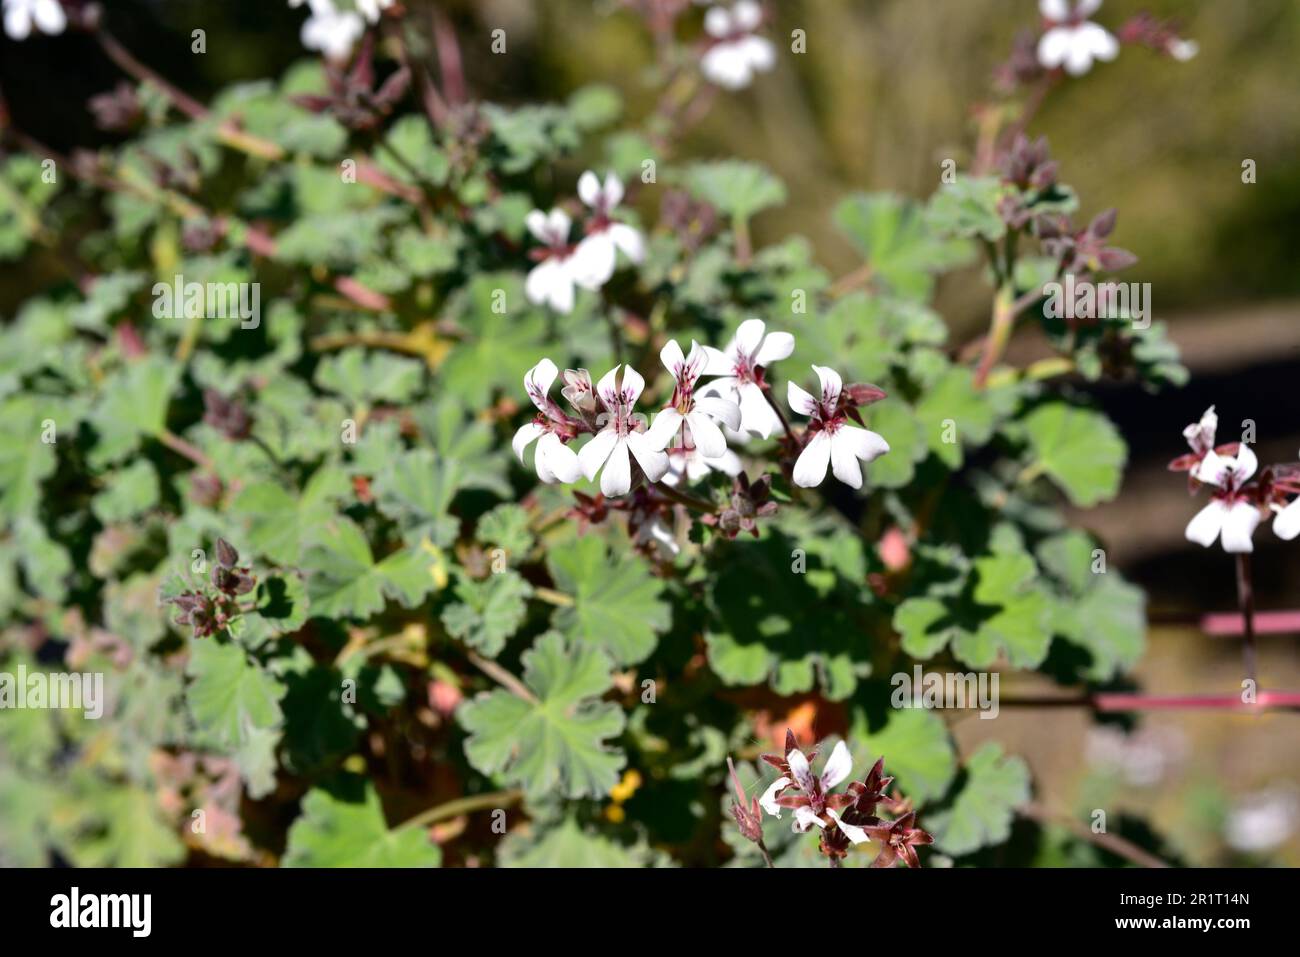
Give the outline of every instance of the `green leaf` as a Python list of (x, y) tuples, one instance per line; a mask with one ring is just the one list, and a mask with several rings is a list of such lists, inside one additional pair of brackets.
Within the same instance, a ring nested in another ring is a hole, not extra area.
[(157, 436), (164, 428), (170, 397), (180, 377), (180, 369), (169, 360), (155, 355), (128, 364), (106, 382), (91, 417), (91, 421), (99, 435), (99, 441), (91, 455), (91, 464), (99, 467), (116, 461), (133, 451), (142, 436)]
[(407, 543), (415, 543), (426, 537), (434, 544), (445, 546), (455, 540), (460, 524), (450, 513), (451, 504), (461, 486), (462, 477), (460, 463), (456, 460), (438, 456), (430, 449), (421, 448), (402, 453), (391, 460), (390, 468), (376, 475), (373, 488), (379, 510), (400, 524)]
[(570, 815), (557, 826), (548, 829), (538, 838), (529, 839), (513, 831), (504, 839), (497, 861), (498, 866), (508, 868), (581, 868), (618, 869), (641, 868), (647, 866), (651, 854), (645, 845), (625, 846), (591, 829), (585, 829)]
[(890, 397), (870, 407), (863, 418), (869, 429), (881, 435), (889, 445), (890, 451), (865, 467), (865, 487), (900, 488), (909, 484), (914, 477), (916, 463), (923, 459), (927, 453), (926, 437), (922, 424), (904, 400)]
[(377, 351), (370, 352), (360, 347), (353, 347), (323, 359), (317, 369), (314, 380), (319, 387), (343, 396), (355, 407), (365, 403), (378, 402), (405, 403), (412, 397), (422, 385), (424, 365), (420, 360)]
[(533, 545), (534, 538), (530, 528), (530, 518), (526, 509), (514, 503), (503, 503), (483, 515), (479, 520), (475, 533), (476, 540), (486, 545), (498, 545), (506, 554), (507, 558), (513, 558), (516, 562), (524, 560)]
[(987, 742), (966, 762), (967, 781), (950, 808), (927, 819), (927, 827), (935, 836), (936, 847), (951, 855), (968, 854), (980, 848), (1005, 841), (1009, 836), (1015, 809), (1029, 799), (1029, 770), (1024, 761), (1016, 756), (1004, 757), (1002, 746), (995, 742)]
[(1034, 409), (1022, 422), (1035, 460), (1033, 467), (1049, 475), (1062, 489), (1074, 505), (1088, 507), (1114, 498), (1118, 491), (1127, 454), (1126, 446), (1116, 429), (1103, 414), (1074, 407), (1064, 402), (1053, 402)]
[(406, 607), (413, 607), (435, 586), (428, 559), (411, 550), (394, 553), (377, 564), (362, 530), (348, 518), (336, 517), (317, 530), (302, 558), (312, 617), (366, 619), (384, 609), (386, 596), (399, 601)]
[(645, 560), (633, 555), (617, 555), (608, 550), (603, 540), (592, 534), (578, 539), (570, 545), (553, 551), (547, 556), (547, 565), (558, 589), (574, 598), (574, 605), (557, 608), (553, 618), (554, 627), (580, 642), (606, 649), (619, 666), (643, 661), (654, 649), (659, 634), (667, 630), (671, 623), (670, 605), (661, 599), (664, 583), (652, 576)]
[(418, 827), (389, 829), (382, 807), (373, 786), (366, 782), (362, 788), (353, 788), (344, 798), (318, 788), (308, 792), (302, 803), (302, 814), (289, 829), (287, 849), (280, 865), (286, 867), (341, 868), (361, 867), (374, 868), (413, 868), (438, 867), (441, 863), (441, 849), (430, 841), (425, 829)]
[(293, 494), (272, 481), (254, 482), (241, 491), (232, 506), (232, 510), (245, 524), (247, 542), (252, 551), (282, 565), (296, 565), (299, 561), (304, 542), (310, 532), (335, 516), (339, 501), (351, 491), (346, 475), (339, 469), (326, 466), (316, 471), (299, 494)]
[(99, 520), (106, 524), (122, 522), (142, 514), (155, 506), (159, 498), (159, 484), (157, 474), (152, 464), (146, 460), (139, 460), (114, 473), (109, 477), (105, 486), (92, 500), (91, 509)]
[(911, 299), (927, 299), (933, 287), (933, 276), (967, 261), (971, 252), (969, 242), (936, 236), (926, 221), (923, 209), (914, 201), (892, 194), (855, 194), (839, 202), (834, 211), (834, 221), (872, 267), (872, 275), (896, 294)]
[(618, 119), (622, 111), (622, 97), (614, 86), (602, 84), (593, 84), (580, 88), (570, 95), (568, 102), (568, 109), (574, 123), (585, 132), (607, 127)]
[(712, 162), (691, 164), (684, 172), (684, 185), (696, 198), (708, 202), (722, 213), (740, 221), (747, 221), (760, 211), (786, 202), (787, 194), (784, 184), (760, 164), (736, 160), (724, 160)]
[(885, 762), (885, 773), (897, 777), (903, 793), (921, 803), (943, 796), (956, 774), (956, 757), (945, 722), (939, 715), (923, 708), (895, 708), (888, 711), (885, 725), (876, 731), (868, 730), (864, 714), (859, 713), (853, 731), (855, 767), (864, 771), (883, 755)]
[(963, 446), (980, 446), (992, 436), (995, 414), (986, 392), (974, 388), (972, 370), (954, 365), (926, 390), (917, 405), (916, 412), (930, 449), (942, 461), (952, 469), (960, 468), (963, 461)]
[(623, 712), (616, 704), (600, 702), (599, 697), (612, 685), (611, 660), (599, 649), (583, 644), (568, 644), (560, 633), (547, 632), (523, 655), (524, 683), (538, 700), (528, 701), (504, 690), (481, 693), (459, 709), (458, 720), (470, 735), (465, 744), (465, 756), (476, 770), (522, 787), (531, 799), (558, 793), (570, 798), (604, 796), (618, 781), (618, 772), (625, 762), (621, 751), (608, 747), (605, 742), (623, 731)]
[(981, 237), (993, 242), (1000, 242), (1007, 228), (998, 210), (998, 203), (1006, 190), (998, 177), (979, 177), (961, 176), (953, 183), (943, 185), (931, 198), (927, 212), (929, 221), (933, 228), (940, 233), (970, 238)]
[(441, 617), (444, 625), (451, 636), (465, 642), (488, 657), (496, 657), (524, 621), (527, 611), (527, 600), (534, 590), (517, 572), (508, 571), (491, 575), (481, 582), (460, 575), (454, 589), (458, 601), (444, 610)]
[(982, 668), (992, 664), (1001, 650), (1013, 666), (1024, 668), (1034, 668), (1046, 658), (1051, 642), (1050, 615), (1053, 603), (1038, 585), (1038, 569), (1032, 557), (1021, 551), (1002, 553), (978, 559), (974, 563), (977, 579), (973, 597), (978, 604), (998, 607), (997, 611), (980, 623), (976, 633), (958, 635), (953, 642), (954, 653), (971, 667)]

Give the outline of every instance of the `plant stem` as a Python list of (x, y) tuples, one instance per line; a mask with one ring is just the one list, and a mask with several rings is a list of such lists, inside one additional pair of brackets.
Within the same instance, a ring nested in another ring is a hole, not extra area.
[(1254, 599), (1250, 557), (1249, 553), (1237, 553), (1237, 589), (1243, 624), (1243, 655), (1246, 674), (1256, 691), (1258, 687), (1257, 674), (1257, 652), (1254, 627)]
[(829, 867), (833, 869), (837, 869), (841, 867), (841, 862), (839, 858), (832, 855), (829, 859)]
[(714, 514), (717, 510), (713, 503), (680, 491), (661, 482), (656, 482), (652, 487), (665, 497), (692, 510), (705, 514)]
[(774, 864), (769, 852), (765, 845), (764, 841), (760, 838), (757, 842), (755, 842), (764, 860), (767, 867), (774, 869)]
[(497, 663), (482, 657), (472, 651), (466, 650), (466, 657), (472, 664), (518, 697), (534, 705), (541, 704), (535, 695), (516, 677)]
[(1010, 283), (1003, 283), (995, 294), (990, 329), (973, 382), (977, 388), (984, 388), (991, 370), (1002, 354), (1010, 338), (1016, 314), (1012, 298), (1013, 290)]
[(1070, 815), (1054, 811), (1040, 804), (1030, 802), (1017, 809), (1021, 815), (1043, 824), (1057, 824), (1064, 827), (1076, 836), (1139, 866), (1149, 868), (1169, 868), (1168, 863), (1125, 838), (1107, 833), (1096, 833)]
[(533, 597), (558, 607), (568, 607), (574, 605), (574, 600), (571, 596), (549, 588), (533, 586)]
[(195, 446), (169, 430), (164, 428), (155, 435), (160, 442), (205, 470), (216, 472), (212, 459)]
[(523, 798), (523, 792), (518, 789), (506, 790), (459, 798), (430, 808), (408, 819), (397, 826), (394, 830), (422, 827), (444, 820), (460, 816), (480, 809), (489, 808), (497, 809), (517, 802)]
[(788, 420), (783, 411), (771, 393), (771, 385), (765, 382), (761, 390), (764, 397), (777, 416), (787, 436), (792, 442), (801, 447), (803, 443), (796, 437)]

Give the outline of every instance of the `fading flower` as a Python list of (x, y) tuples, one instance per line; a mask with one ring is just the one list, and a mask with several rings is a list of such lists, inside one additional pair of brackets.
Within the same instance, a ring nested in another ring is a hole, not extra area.
[(755, 73), (771, 71), (775, 63), (776, 53), (772, 42), (754, 33), (762, 21), (762, 7), (754, 0), (741, 0), (729, 8), (718, 6), (710, 8), (705, 17), (705, 30), (713, 40), (701, 58), (701, 71), (710, 82), (728, 89), (740, 89), (749, 85)]
[(780, 426), (780, 420), (764, 395), (763, 369), (773, 362), (786, 358), (793, 352), (795, 341), (791, 334), (783, 332), (766, 332), (764, 321), (750, 318), (740, 324), (733, 338), (723, 351), (704, 346), (707, 362), (701, 375), (718, 377), (699, 390), (702, 396), (715, 395), (737, 403), (741, 414), (740, 429), (767, 438)]
[(558, 374), (558, 369), (551, 360), (544, 358), (525, 374), (524, 381), (525, 390), (540, 414), (517, 431), (512, 441), (512, 448), (522, 463), (524, 451), (529, 444), (537, 442), (534, 464), (538, 477), (545, 483), (571, 483), (577, 481), (581, 474), (577, 453), (564, 444), (576, 434), (570, 421), (549, 396), (550, 388)]
[(820, 396), (814, 397), (792, 381), (788, 383), (788, 400), (793, 410), (811, 418), (808, 428), (811, 434), (794, 466), (793, 480), (799, 487), (815, 487), (823, 482), (829, 463), (836, 478), (855, 489), (862, 488), (863, 478), (859, 460), (868, 463), (889, 451), (889, 444), (877, 433), (848, 424), (848, 415), (839, 399), (843, 388), (841, 378), (834, 369), (813, 365), (821, 384)]
[(1068, 0), (1039, 0), (1040, 12), (1049, 25), (1038, 44), (1037, 55), (1040, 63), (1047, 69), (1062, 67), (1072, 75), (1077, 76), (1088, 72), (1095, 60), (1113, 61), (1119, 52), (1119, 41), (1103, 27), (1086, 19), (1100, 8), (1102, 0), (1079, 0), (1072, 10)]
[[(640, 422), (634, 412), (635, 404), (644, 388), (644, 378), (629, 366), (616, 366), (601, 379), (596, 388), (597, 396), (606, 411), (601, 416), (601, 428), (578, 453), (583, 474), (592, 481), (603, 467), (600, 485), (603, 494), (611, 497), (625, 495), (632, 487), (631, 458), (635, 459), (642, 472), (652, 482), (660, 481), (669, 465), (666, 453), (656, 448), (644, 432), (639, 430)], [(615, 384), (620, 368), (623, 372), (621, 383)]]

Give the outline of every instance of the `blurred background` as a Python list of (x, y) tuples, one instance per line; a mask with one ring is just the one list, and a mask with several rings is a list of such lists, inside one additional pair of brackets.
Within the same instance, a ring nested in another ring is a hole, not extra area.
[[(1180, 431), (1213, 403), (1219, 409), (1221, 441), (1234, 441), (1244, 419), (1255, 421), (1261, 463), (1300, 459), (1300, 5), (1296, 0), (1107, 0), (1095, 19), (1113, 31), (1139, 10), (1179, 18), (1182, 35), (1199, 43), (1199, 56), (1182, 64), (1135, 47), (1054, 90), (1028, 131), (1048, 135), (1063, 180), (1080, 193), (1083, 219), (1114, 205), (1120, 212), (1114, 242), (1140, 257), (1124, 280), (1151, 283), (1154, 319), (1166, 321), (1193, 376), (1188, 386), (1153, 396), (1134, 388), (1104, 387), (1092, 391), (1129, 441), (1131, 463), (1117, 501), (1075, 516), (1106, 543), (1109, 560), (1149, 591), (1152, 622), (1149, 651), (1133, 679), (1151, 693), (1235, 693), (1241, 670), (1236, 640), (1204, 636), (1195, 617), (1236, 607), (1231, 558), (1184, 542), (1183, 527), (1198, 507), (1165, 464), (1185, 449)], [(764, 162), (787, 182), (789, 201), (755, 221), (756, 243), (797, 233), (810, 237), (823, 264), (836, 275), (856, 266), (855, 254), (830, 226), (830, 209), (846, 191), (887, 189), (921, 197), (935, 189), (945, 158), (966, 167), (973, 138), (972, 106), (991, 95), (991, 72), (1008, 56), (1016, 31), (1038, 21), (1035, 0), (783, 0), (768, 4), (780, 62), (748, 90), (720, 97), (680, 150), (697, 157), (732, 155)], [(956, 730), (964, 751), (993, 736), (1025, 755), (1048, 802), (1065, 809), (1124, 808), (1158, 822), (1170, 855), (1197, 864), (1275, 860), (1300, 867), (1300, 716), (1173, 712), (1100, 728), (1084, 712), (1005, 712), (998, 722), (962, 721)], [(559, 98), (585, 82), (608, 82), (622, 90), (633, 118), (651, 109), (652, 45), (640, 21), (614, 0), (450, 0), (442, 4), (460, 31), (470, 79), (482, 98), (509, 103)], [(111, 0), (104, 4), (118, 37), (152, 66), (202, 99), (231, 82), (274, 76), (305, 55), (297, 34), (305, 13), (278, 0)], [(69, 35), (17, 44), (0, 35), (0, 82), (16, 124), (61, 151), (108, 142), (84, 111), (87, 97), (112, 88), (119, 76), (90, 39)], [(1258, 606), (1264, 610), (1300, 608), (1300, 543), (1282, 544), (1267, 529), (1258, 535), (1255, 569)], [(987, 323), (988, 292), (975, 269), (945, 281), (937, 303), (958, 342), (977, 334)], [(1300, 634), (1262, 636), (1260, 673), (1266, 688), (1300, 690)], [(48, 277), (0, 269), (0, 312), (6, 315)], [(1032, 358), (1044, 348), (1029, 335), (1011, 349), (1012, 359)], [(508, 56), (488, 56), (489, 33), (507, 30)], [(197, 27), (207, 31), (207, 54), (190, 54), (190, 34)], [(807, 53), (790, 54), (788, 38), (795, 28), (806, 31)], [(1255, 162), (1256, 183), (1242, 183), (1242, 161)]]

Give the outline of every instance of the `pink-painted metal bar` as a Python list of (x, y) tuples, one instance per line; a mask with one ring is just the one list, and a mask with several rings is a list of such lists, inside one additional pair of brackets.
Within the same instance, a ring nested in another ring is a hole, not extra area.
[(1253, 712), (1271, 708), (1300, 708), (1300, 692), (1259, 691), (1254, 705), (1243, 704), (1239, 695), (1150, 695), (1130, 693), (1097, 693), (1092, 696), (1092, 703), (1098, 710), (1109, 712), (1162, 710), (1234, 710), (1246, 712)]
[[(1255, 612), (1254, 625), (1257, 634), (1277, 634), (1300, 633), (1300, 610)], [(1234, 613), (1212, 613), (1204, 615), (1200, 620), (1200, 627), (1207, 634), (1213, 636), (1239, 636), (1244, 632), (1241, 614)]]

